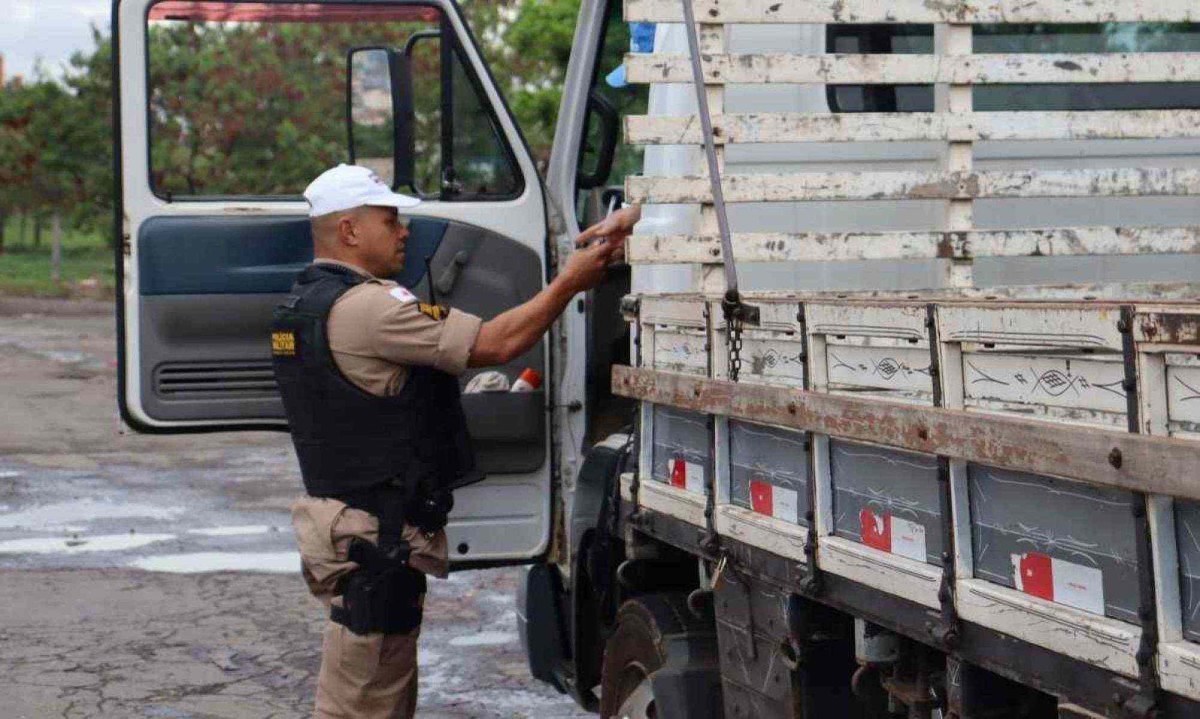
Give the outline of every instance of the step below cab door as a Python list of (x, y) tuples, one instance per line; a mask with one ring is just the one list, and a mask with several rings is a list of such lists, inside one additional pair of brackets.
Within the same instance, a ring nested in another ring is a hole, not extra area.
[[(117, 222), (124, 239), (117, 256), (120, 349), (119, 404), (123, 421), (141, 433), (287, 429), (271, 368), (269, 316), (313, 255), (303, 189), (317, 174), (341, 161), (368, 165), (396, 189), (425, 199), (411, 214), (405, 268), (397, 279), (425, 300), (433, 288), (437, 301), (487, 319), (534, 296), (545, 284), (547, 238), (544, 199), (534, 163), (455, 3), (443, 1), (310, 3), (120, 0), (114, 8)], [(452, 559), (475, 563), (529, 560), (542, 554), (549, 541), (551, 464), (546, 394), (543, 390), (524, 394), (494, 393), (464, 396), (464, 404), (486, 481), (458, 491), (449, 533)], [(548, 346), (544, 341), (508, 366), (497, 368), (512, 380), (528, 367), (549, 378)]]

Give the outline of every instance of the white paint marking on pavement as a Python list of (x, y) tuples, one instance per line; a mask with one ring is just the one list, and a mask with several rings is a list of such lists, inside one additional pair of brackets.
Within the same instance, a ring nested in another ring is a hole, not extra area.
[(504, 644), (517, 641), (517, 635), (508, 632), (484, 631), (476, 634), (451, 638), (448, 643), (452, 646), (474, 646), (497, 645)]
[(75, 537), (45, 537), (11, 540), (0, 542), (0, 554), (18, 554), (22, 553), (41, 554), (76, 554), (86, 552), (107, 552), (134, 549), (154, 543), (174, 539), (176, 535), (168, 534), (119, 534)]
[(50, 529), (89, 523), (103, 519), (133, 518), (171, 519), (183, 513), (184, 508), (131, 503), (117, 503), (84, 499), (82, 500), (37, 506), (0, 516), (0, 529)]
[(272, 527), (265, 525), (244, 525), (242, 526), (224, 526), (192, 529), (188, 530), (189, 533), (213, 537), (238, 536), (262, 534), (270, 532)]
[(252, 553), (214, 552), (148, 556), (134, 560), (127, 565), (149, 571), (169, 573), (194, 573), (224, 571), (244, 571), (276, 573), (298, 573), (300, 569), (300, 556), (298, 552), (274, 552)]

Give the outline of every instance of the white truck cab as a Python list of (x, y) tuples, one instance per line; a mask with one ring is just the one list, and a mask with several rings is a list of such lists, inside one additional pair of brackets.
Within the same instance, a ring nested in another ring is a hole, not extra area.
[[(114, 3), (118, 226), (119, 404), (123, 422), (138, 432), (163, 433), (287, 429), (272, 374), (267, 330), (271, 311), (312, 256), (306, 208), (300, 193), (307, 181), (335, 163), (360, 161), (424, 203), (409, 214), (411, 234), (400, 282), (421, 296), (488, 318), (530, 298), (543, 287), (579, 230), (580, 174), (591, 188), (606, 186), (581, 149), (585, 125), (600, 126), (594, 106), (582, 101), (592, 85), (593, 70), (573, 65), (555, 146), (544, 180), (456, 2), (308, 3), (122, 0)], [(608, 287), (573, 304), (542, 343), (501, 370), (513, 380), (527, 367), (547, 378), (540, 392), (467, 395), (463, 400), (486, 481), (458, 492), (449, 531), (452, 560), (464, 565), (528, 562), (547, 555), (559, 478), (575, 474), (605, 389), (589, 386), (588, 347), (623, 345), (601, 333), (626, 333), (615, 307), (628, 276), (617, 271)], [(600, 2), (591, 21), (581, 23), (575, 49), (583, 56), (598, 54), (608, 8)], [(593, 302), (606, 302), (610, 321), (597, 328), (588, 321)], [(617, 126), (608, 123), (605, 148), (611, 153)]]

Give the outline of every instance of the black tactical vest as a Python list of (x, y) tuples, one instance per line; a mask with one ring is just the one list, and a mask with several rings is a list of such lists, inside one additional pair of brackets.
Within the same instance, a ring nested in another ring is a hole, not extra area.
[(274, 368), (307, 493), (312, 496), (344, 499), (384, 486), (398, 487), (406, 498), (425, 497), (438, 490), (449, 490), (484, 479), (475, 469), (475, 461), (462, 408), (457, 378), (430, 367), (414, 367), (399, 394), (383, 397), (372, 395), (349, 381), (338, 369), (327, 342), (326, 322), (332, 306), (343, 293), (368, 279), (345, 267), (317, 262), (301, 272), (286, 301), (273, 311), (272, 350)]

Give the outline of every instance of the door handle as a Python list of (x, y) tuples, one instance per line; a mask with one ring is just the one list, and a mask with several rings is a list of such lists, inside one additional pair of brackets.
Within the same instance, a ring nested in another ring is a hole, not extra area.
[(470, 254), (464, 250), (458, 252), (436, 281), (434, 286), (439, 295), (449, 295), (452, 291), (463, 269), (470, 259)]

